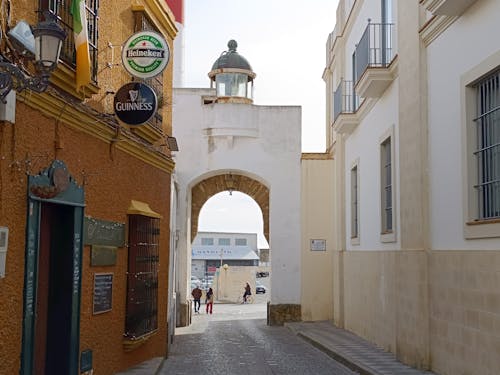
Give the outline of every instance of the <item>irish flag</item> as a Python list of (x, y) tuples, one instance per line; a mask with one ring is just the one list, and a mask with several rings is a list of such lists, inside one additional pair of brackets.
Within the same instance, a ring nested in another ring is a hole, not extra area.
[(71, 12), (73, 17), (73, 25), (76, 54), (76, 87), (77, 91), (83, 86), (91, 82), (90, 63), (89, 44), (88, 40), (87, 23), (85, 5), (85, 0), (73, 0)]

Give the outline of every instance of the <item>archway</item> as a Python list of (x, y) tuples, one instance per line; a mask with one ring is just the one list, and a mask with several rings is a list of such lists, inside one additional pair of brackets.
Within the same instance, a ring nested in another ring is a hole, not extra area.
[(260, 182), (250, 177), (236, 173), (229, 172), (210, 177), (203, 180), (194, 185), (191, 191), (191, 241), (193, 241), (198, 231), (198, 223), (200, 211), (203, 206), (208, 199), (219, 192), (228, 191), (239, 191), (248, 195), (258, 204), (262, 212), (264, 227), (264, 235), (269, 244), (269, 189)]

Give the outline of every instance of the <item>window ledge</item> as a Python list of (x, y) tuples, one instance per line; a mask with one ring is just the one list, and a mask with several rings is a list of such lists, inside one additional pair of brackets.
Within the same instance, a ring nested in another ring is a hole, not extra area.
[(466, 222), (464, 226), (464, 235), (465, 239), (495, 238), (500, 238), (500, 219), (492, 219), (490, 220), (481, 220)]
[(139, 337), (133, 338), (124, 338), (122, 344), (123, 344), (123, 348), (125, 352), (129, 352), (132, 351), (141, 346), (145, 343), (152, 337), (157, 334), (158, 330), (156, 330)]
[(69, 66), (63, 62), (60, 61), (56, 69), (51, 76), (50, 80), (53, 85), (63, 90), (73, 96), (81, 100), (89, 98), (93, 95), (98, 93), (100, 89), (98, 86), (93, 83), (91, 83), (83, 87), (81, 91), (76, 91), (75, 85), (76, 79), (76, 74), (74, 70)]
[(391, 243), (396, 242), (396, 233), (393, 231), (389, 232), (387, 232), (381, 233), (381, 234), (380, 238), (382, 243)]

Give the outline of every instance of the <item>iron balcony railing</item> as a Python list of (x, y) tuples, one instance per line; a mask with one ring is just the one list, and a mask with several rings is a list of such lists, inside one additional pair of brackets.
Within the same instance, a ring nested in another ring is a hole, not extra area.
[(357, 83), (366, 69), (374, 67), (385, 68), (390, 64), (394, 56), (393, 41), (393, 30), (394, 24), (388, 23), (369, 23), (366, 28), (356, 48), (355, 55), (355, 83)]
[(334, 104), (333, 102), (334, 114), (333, 119), (336, 120), (340, 114), (351, 113), (355, 113), (359, 106), (359, 97), (354, 91), (353, 82), (342, 79), (334, 93)]

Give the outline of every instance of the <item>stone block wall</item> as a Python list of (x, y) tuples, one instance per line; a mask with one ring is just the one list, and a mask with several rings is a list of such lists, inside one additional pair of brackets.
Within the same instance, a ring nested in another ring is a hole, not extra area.
[(431, 255), (430, 270), (430, 347), (433, 371), (444, 375), (459, 374), (498, 374), (500, 367), (500, 251), (432, 251)]
[(268, 302), (267, 317), (267, 324), (271, 326), (282, 326), (286, 322), (296, 322), (301, 321), (301, 306), (297, 304), (276, 304), (274, 305)]

